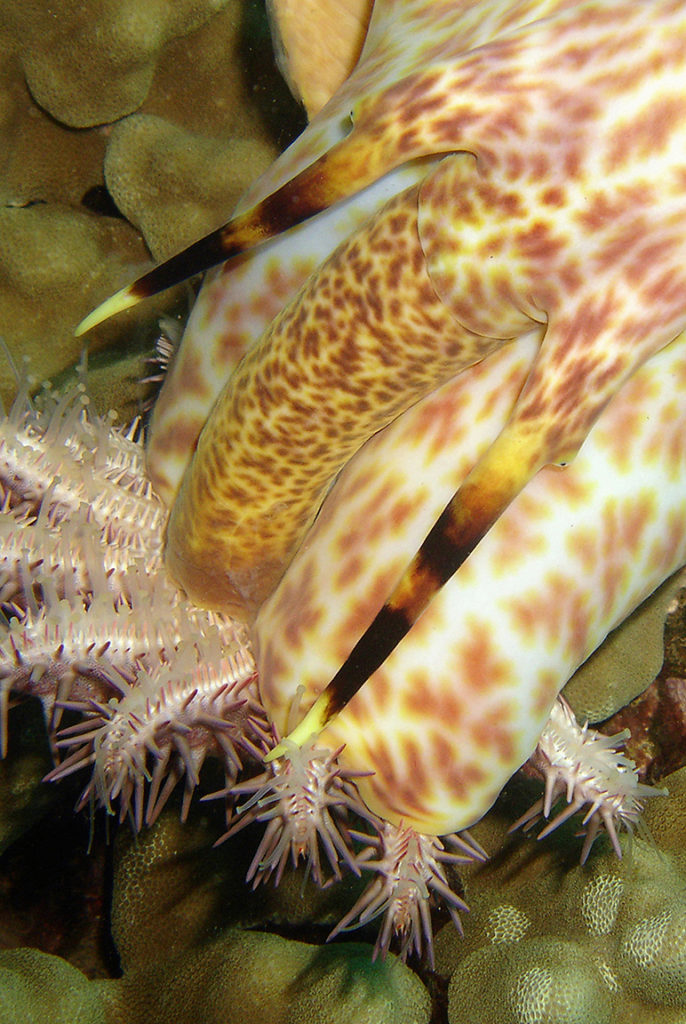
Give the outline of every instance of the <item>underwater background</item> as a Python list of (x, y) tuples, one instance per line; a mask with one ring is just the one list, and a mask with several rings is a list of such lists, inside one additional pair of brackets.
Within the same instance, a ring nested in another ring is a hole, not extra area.
[[(179, 800), (172, 799), (154, 826), (137, 834), (104, 814), (72, 811), (84, 784), (73, 777), (54, 787), (40, 782), (53, 764), (39, 701), (9, 707), (9, 752), (0, 765), (0, 1024), (42, 1019), (68, 1024), (182, 1022), (420, 1024), (610, 1023), (681, 1024), (686, 1018), (686, 592), (675, 577), (623, 625), (569, 686), (569, 700), (609, 735), (630, 728), (626, 752), (637, 763), (642, 781), (667, 787), (670, 797), (648, 801), (644, 824), (618, 861), (604, 836), (583, 868), (573, 822), (552, 835), (545, 845), (507, 832), (536, 794), (522, 771), (472, 832), (492, 856), (488, 863), (460, 869), (458, 885), (470, 908), (460, 938), (444, 913), (434, 916), (436, 970), (417, 960), (371, 960), (375, 926), (325, 945), (326, 936), (364, 885), (354, 877), (320, 890), (299, 867), (279, 884), (250, 891), (243, 881), (258, 840), (252, 828), (215, 850), (212, 844), (223, 829), (223, 807), (194, 801), (186, 824), (179, 823)], [(83, 352), (73, 328), (94, 306), (141, 273), (224, 221), (240, 196), (304, 127), (306, 119), (277, 70), (264, 6), (256, 0), (102, 1), (90, 3), (5, 0), (0, 7), (0, 335), (9, 355), (1, 355), (0, 396), (9, 410), (25, 358), (33, 379), (60, 387), (72, 378)], [(200, 283), (192, 280), (93, 330), (88, 342), (88, 392), (100, 414), (115, 408), (122, 424), (147, 411), (156, 391), (149, 359), (161, 335), (177, 340)], [(222, 788), (222, 773), (208, 762), (201, 778), (204, 793)], [(606, 706), (597, 705), (599, 674)]]

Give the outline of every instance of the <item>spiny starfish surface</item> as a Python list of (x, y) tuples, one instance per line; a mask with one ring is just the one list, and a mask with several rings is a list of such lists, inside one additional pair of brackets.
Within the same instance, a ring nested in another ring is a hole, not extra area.
[[(83, 387), (58, 400), (46, 394), (37, 410), (22, 390), (9, 415), (0, 422), (0, 468), (4, 492), (0, 509), (2, 606), (7, 621), (0, 631), (0, 697), (3, 757), (8, 745), (8, 712), (11, 696), (37, 696), (42, 702), (57, 766), (45, 778), (53, 782), (87, 768), (90, 774), (76, 807), (99, 805), (137, 828), (153, 824), (175, 787), (183, 779), (182, 819), (186, 817), (207, 754), (221, 758), (227, 781), (221, 793), (238, 811), (222, 841), (255, 820), (267, 826), (247, 874), (253, 886), (273, 876), (277, 884), (290, 857), (294, 865), (303, 857), (315, 883), (325, 884), (324, 860), (336, 880), (346, 871), (373, 871), (373, 880), (330, 937), (384, 915), (375, 952), (386, 953), (395, 934), (399, 935), (401, 956), (424, 952), (433, 965), (430, 902), (444, 900), (458, 929), (465, 904), (450, 887), (445, 865), (485, 859), (486, 853), (467, 832), (437, 838), (380, 819), (366, 808), (355, 785), (357, 775), (336, 765), (337, 751), (285, 741), (285, 754), (273, 760), (262, 774), (238, 783), (245, 761), (255, 762), (278, 741), (259, 699), (254, 663), (244, 629), (227, 618), (192, 606), (168, 580), (159, 556), (165, 512), (141, 471), (142, 452), (136, 424), (126, 432), (89, 412)], [(638, 785), (629, 761), (590, 734), (588, 748), (603, 747), (603, 785), (615, 802), (598, 800), (593, 757), (583, 778), (577, 769), (570, 813), (590, 804), (585, 855), (603, 823), (621, 855), (614, 825), (634, 826), (643, 798), (656, 792)], [(546, 804), (535, 805), (523, 823), (528, 825), (551, 810), (552, 800), (569, 778), (568, 761), (583, 765), (584, 738), (569, 712), (555, 715), (541, 738), (538, 756), (547, 780)], [(77, 714), (76, 723), (59, 728), (64, 710)]]
[(0, 564), (3, 609), (8, 622), (0, 635), (0, 692), (2, 754), (7, 751), (9, 693), (39, 696), (53, 739), (65, 708), (82, 712), (86, 719), (56, 735), (55, 750), (70, 751), (49, 776), (54, 780), (93, 762), (94, 770), (81, 802), (93, 795), (110, 810), (115, 799), (122, 817), (132, 808), (136, 825), (154, 820), (179, 777), (186, 776), (185, 812), (208, 748), (222, 755), (230, 782), (241, 766), (239, 750), (258, 758), (265, 725), (257, 697), (255, 669), (244, 632), (233, 620), (190, 606), (168, 579), (160, 557), (166, 512), (146, 479), (137, 424), (127, 431), (115, 428), (110, 420), (91, 415), (82, 387), (57, 400), (46, 394), (37, 410), (22, 389), (9, 415), (0, 422), (0, 449), (2, 554)]

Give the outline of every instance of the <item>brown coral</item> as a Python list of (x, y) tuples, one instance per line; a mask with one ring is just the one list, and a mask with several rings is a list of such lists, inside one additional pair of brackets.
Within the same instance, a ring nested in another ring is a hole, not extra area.
[[(118, 219), (92, 216), (86, 210), (56, 202), (34, 204), (24, 207), (7, 206), (0, 209), (0, 334), (16, 357), (27, 353), (33, 371), (42, 379), (49, 379), (66, 365), (78, 359), (79, 345), (71, 342), (70, 334), (82, 311), (146, 263), (145, 247), (130, 226)], [(1, 375), (4, 385), (2, 399), (6, 403), (16, 384), (6, 367)], [(101, 342), (121, 336), (122, 331), (130, 331), (131, 317), (127, 323), (100, 335)]]
[[(159, 256), (228, 216), (238, 194), (271, 161), (277, 150), (269, 130), (272, 107), (283, 127), (293, 118), (275, 91), (276, 78), (264, 19), (255, 0), (187, 0), (178, 3), (100, 0), (92, 4), (13, 0), (0, 6), (0, 215), (3, 235), (0, 253), (0, 335), (16, 358), (28, 352), (35, 375), (50, 378), (77, 361), (82, 343), (72, 338), (73, 327), (92, 306), (141, 271), (150, 257), (142, 241)], [(186, 293), (176, 294), (89, 338), (91, 354), (106, 347), (120, 355), (124, 347), (139, 354), (122, 369), (108, 368), (109, 391), (101, 407), (120, 400), (111, 392), (122, 375), (134, 381), (146, 372), (141, 355), (153, 342), (160, 313), (187, 306)], [(262, 82), (249, 82), (246, 66), (250, 61), (263, 68)], [(105, 187), (104, 156), (111, 141), (106, 180), (123, 208), (119, 212)], [(0, 395), (7, 404), (13, 385), (11, 374), (3, 373)], [(112, 128), (109, 123), (139, 108), (142, 112)], [(212, 154), (213, 170), (203, 166), (208, 153)], [(269, 99), (270, 117), (264, 117), (264, 97)], [(246, 58), (246, 25), (251, 25)], [(128, 383), (127, 398), (135, 392)]]
[[(618, 860), (609, 849), (597, 851), (584, 867), (570, 863), (565, 839), (544, 847), (513, 839), (504, 843), (497, 811), (475, 832), (491, 850), (501, 849), (489, 864), (466, 873), (465, 886), (472, 913), (465, 923), (465, 942), (456, 943), (448, 927), (437, 938), (438, 970), (450, 974), (449, 1017), (451, 1024), (514, 1024), (524, 1019), (547, 1024), (625, 1024), (629, 1021), (649, 1021), (653, 1024), (680, 1024), (686, 1004), (686, 962), (683, 939), (686, 928), (686, 858), (683, 851), (683, 825), (686, 802), (686, 771), (681, 770), (665, 780), (671, 796), (650, 802), (644, 816), (652, 837), (642, 836), (624, 843), (624, 859)], [(487, 987), (475, 982), (488, 977)]]
[(222, 224), (258, 168), (266, 167), (274, 156), (273, 147), (261, 139), (234, 137), (212, 137), (193, 132), (154, 115), (137, 113), (125, 119), (114, 128), (106, 153), (105, 174), (109, 190), (120, 210), (142, 233), (155, 260), (162, 260)]
[(160, 0), (100, 0), (87, 4), (65, 0), (46, 4), (40, 0), (6, 0), (4, 15), (5, 24), (14, 37), (27, 84), (36, 102), (62, 124), (80, 128), (114, 121), (137, 109), (147, 97), (161, 52), (168, 41), (192, 32), (224, 5), (221, 0), (178, 0), (173, 4)]

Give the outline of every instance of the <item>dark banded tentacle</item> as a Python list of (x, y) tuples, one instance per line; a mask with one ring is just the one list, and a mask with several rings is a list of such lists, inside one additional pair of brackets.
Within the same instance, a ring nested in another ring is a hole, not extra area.
[(365, 133), (354, 131), (294, 177), (254, 206), (154, 268), (106, 300), (81, 321), (74, 333), (79, 337), (105, 320), (195, 275), (243, 254), (361, 190), (407, 159), (406, 154), (395, 152), (389, 148), (374, 152)]
[[(442, 587), (454, 575), (530, 478), (548, 459), (541, 456), (541, 434), (513, 422), (497, 439), (451, 499), (428, 534), (388, 599), (316, 702), (287, 739), (300, 745), (316, 733), (320, 732), (333, 717), (342, 711), (364, 684), (392, 653)], [(282, 755), (278, 745), (264, 760), (269, 760)]]

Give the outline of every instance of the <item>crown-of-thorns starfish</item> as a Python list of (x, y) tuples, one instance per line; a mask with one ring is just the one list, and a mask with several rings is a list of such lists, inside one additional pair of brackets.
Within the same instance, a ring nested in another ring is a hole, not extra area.
[(353, 130), (299, 174), (222, 228), (125, 289), (84, 321), (81, 330), (190, 274), (237, 255), (327, 208), (409, 161), (449, 153), (334, 253), (241, 365), (216, 404), (183, 482), (169, 522), (166, 559), (173, 576), (196, 598), (252, 617), (282, 576), (336, 472), (365, 439), (424, 394), (510, 339), (540, 325), (540, 347), (509, 420), (447, 505), (371, 625), (293, 737), (299, 742), (322, 728), (384, 661), (526, 483), (546, 464), (563, 464), (572, 459), (601, 411), (636, 368), (680, 333), (686, 319), (686, 5), (679, 2), (565, 2), (464, 4), (389, 0), (376, 4), (358, 67), (321, 116), (325, 119), (352, 112)]

